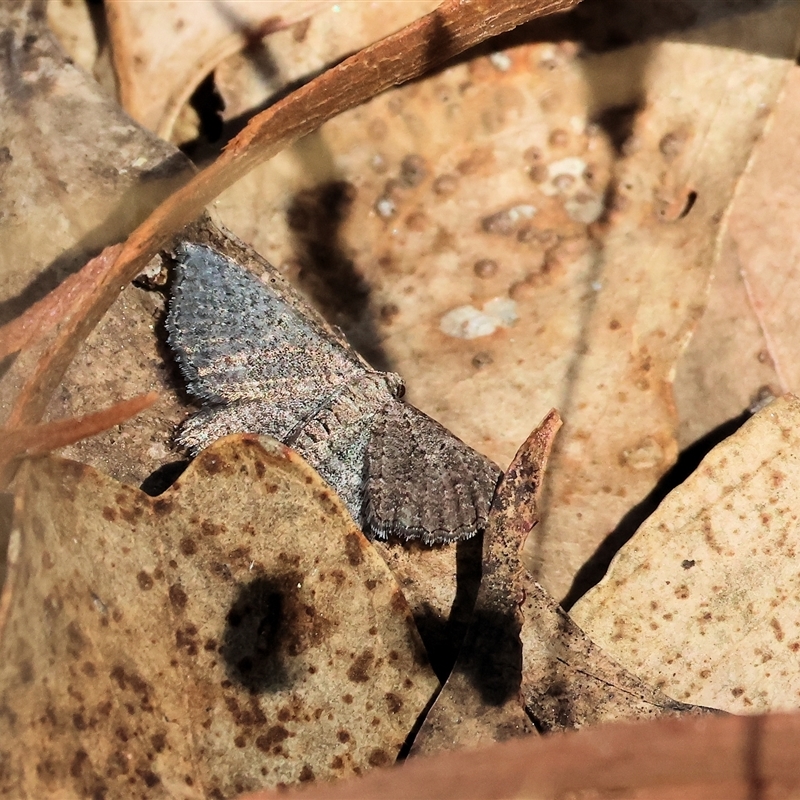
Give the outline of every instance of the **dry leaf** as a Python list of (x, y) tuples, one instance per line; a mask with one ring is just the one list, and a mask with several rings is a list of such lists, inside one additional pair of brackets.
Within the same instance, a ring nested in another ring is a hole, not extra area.
[(576, 572), (631, 508), (644, 498), (677, 456), (677, 424), (671, 386), (676, 362), (704, 309), (720, 224), (754, 140), (764, 124), (763, 107), (775, 100), (793, 58), (800, 6), (790, 5), (748, 15), (746, 26), (736, 17), (684, 35), (684, 41), (664, 42), (652, 48), (643, 77), (643, 111), (637, 118), (624, 156), (616, 167), (614, 197), (596, 275), (598, 293), (589, 305), (582, 334), (585, 348), (579, 349), (571, 366), (569, 397), (561, 407), (566, 425), (554, 451), (544, 508), (544, 521), (528, 542), (535, 574), (548, 591), (560, 598), (567, 591)]
[(800, 703), (800, 677), (797, 670), (797, 654), (800, 649), (800, 593), (796, 565), (800, 533), (797, 508), (800, 503), (800, 476), (797, 465), (800, 401), (791, 395), (771, 403), (707, 456), (694, 474), (672, 492), (617, 556), (603, 581), (572, 608), (572, 617), (595, 642), (630, 671), (679, 700), (741, 713), (796, 708)]
[(764, 334), (748, 297), (730, 225), (721, 242), (719, 259), (715, 265), (709, 304), (687, 349), (677, 365), (674, 389), (677, 412), (680, 422), (678, 442), (682, 449), (696, 442), (706, 434), (738, 417), (752, 404), (762, 387), (771, 387), (773, 394), (780, 394), (780, 382), (771, 359)]
[(800, 70), (796, 67), (791, 72), (772, 118), (770, 127), (756, 150), (751, 168), (745, 177), (730, 215), (728, 234), (729, 257), (743, 274), (753, 308), (762, 326), (766, 344), (765, 358), (772, 361), (783, 391), (800, 392), (800, 351), (797, 344), (794, 302), (800, 280), (798, 229), (800, 222), (797, 185), (794, 179), (800, 169), (798, 120), (800, 116)]
[(154, 499), (74, 462), (50, 458), (28, 464), (20, 474), (13, 566), (3, 594), (4, 619), (0, 659), (3, 792), (18, 797), (73, 796), (224, 797), (250, 789), (353, 774), (393, 761), (416, 718), (437, 685), (402, 594), (386, 568), (321, 479), (292, 452), (270, 440), (230, 436), (203, 452), (169, 491)]
[(520, 635), (522, 624), (522, 575), (526, 571), (519, 558), (525, 539), (539, 520), (538, 500), (548, 456), (561, 421), (557, 411), (551, 410), (520, 448), (496, 490), (484, 536), (483, 555), (483, 575), (471, 621), (455, 665), (415, 739), (411, 754), (432, 753), (442, 749), (471, 746), (532, 734), (536, 730), (525, 715), (520, 696), (521, 671), (523, 656)]
[[(678, 422), (670, 389), (675, 365), (703, 311), (723, 213), (764, 121), (763, 104), (773, 101), (791, 64), (798, 9), (786, 6), (715, 21), (672, 41), (582, 58), (576, 44), (516, 44), (383, 95), (333, 121), (223, 194), (217, 207), (225, 223), (299, 281), (373, 362), (398, 370), (408, 380), (410, 400), (502, 465), (507, 463), (535, 419), (553, 405), (564, 410), (566, 426), (552, 465), (553, 480), (546, 494), (547, 519), (528, 546), (528, 563), (550, 591), (563, 597), (579, 567), (676, 459)], [(628, 120), (627, 138), (614, 138), (613, 113)]]
[(551, 732), (625, 719), (640, 719), (689, 713), (706, 713), (707, 710), (675, 701), (622, 667), (589, 639), (545, 590), (526, 573), (520, 585), (526, 598), (521, 608), (523, 622), (520, 636), (522, 647), (522, 683), (521, 694), (526, 711), (536, 725), (537, 730)]
[(177, 114), (204, 77), (226, 57), (245, 48), (252, 48), (271, 32), (290, 26), (312, 15), (326, 5), (322, 0), (257, 0), (195, 0), (190, 3), (165, 3), (158, 0), (139, 0), (133, 4), (126, 0), (113, 0), (107, 4), (108, 25), (122, 105), (133, 118), (163, 138), (168, 139)]

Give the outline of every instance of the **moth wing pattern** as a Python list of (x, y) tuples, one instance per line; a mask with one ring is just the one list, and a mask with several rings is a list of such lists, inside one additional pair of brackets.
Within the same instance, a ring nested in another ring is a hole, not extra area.
[(273, 404), (285, 407), (290, 415), (299, 420), (311, 414), (325, 397), (331, 395), (339, 385), (353, 380), (368, 370), (365, 363), (329, 331), (320, 327), (305, 308), (298, 309), (296, 299), (274, 291), (242, 266), (206, 245), (184, 242), (176, 249), (176, 268), (166, 325), (169, 345), (186, 380), (189, 392), (205, 403), (220, 405), (246, 399), (269, 399)]
[(364, 516), (369, 532), (378, 539), (394, 535), (409, 539), (420, 539), (427, 544), (451, 542), (468, 538), (485, 527), (493, 494), (501, 472), (493, 462), (470, 447), (437, 422), (409, 404), (395, 400), (388, 404), (376, 420), (366, 451)]

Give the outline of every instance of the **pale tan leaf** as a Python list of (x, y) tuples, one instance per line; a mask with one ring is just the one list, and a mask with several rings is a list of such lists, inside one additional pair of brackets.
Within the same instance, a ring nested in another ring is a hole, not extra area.
[(16, 797), (217, 797), (261, 787), (351, 775), (394, 760), (413, 723), (437, 685), (402, 594), (386, 568), (324, 482), (292, 452), (273, 441), (231, 436), (203, 452), (169, 491), (154, 499), (74, 462), (51, 458), (28, 464), (20, 474), (17, 553), (3, 597), (8, 610), (0, 644), (2, 790)]
[(158, 0), (138, 0), (134, 3), (123, 0), (111, 0), (106, 6), (115, 67), (118, 78), (121, 103), (135, 120), (164, 138), (168, 138), (179, 110), (199, 84), (226, 56), (257, 44), (269, 33), (292, 25), (315, 13), (327, 4), (318, 0), (195, 0), (190, 3), (165, 3)]
[[(561, 408), (566, 422), (552, 459), (552, 480), (548, 485), (543, 524), (529, 543), (534, 574), (556, 598), (564, 595), (578, 569), (634, 505), (642, 500), (677, 457), (677, 421), (671, 387), (676, 362), (704, 309), (721, 223), (755, 138), (764, 124), (763, 105), (773, 102), (792, 63), (800, 6), (788, 5), (750, 16), (744, 27), (734, 18), (688, 34), (683, 41), (663, 42), (652, 49), (644, 77), (644, 110), (637, 118), (627, 156), (617, 165), (615, 195), (596, 275), (597, 297), (589, 304), (583, 335), (586, 350), (576, 352), (567, 402)], [(757, 40), (768, 53), (784, 53), (784, 60), (747, 49)]]
[(800, 425), (800, 400), (790, 394), (766, 407), (706, 457), (697, 471), (668, 496), (616, 558), (603, 581), (572, 608), (572, 617), (596, 643), (631, 671), (676, 699), (741, 713), (800, 707), (800, 675), (796, 667), (800, 648), (800, 591), (796, 563), (800, 537), (797, 509), (800, 505), (800, 474), (797, 462)]
[(766, 355), (772, 360), (783, 391), (800, 392), (800, 349), (797, 338), (796, 298), (800, 289), (800, 197), (796, 177), (800, 172), (800, 70), (796, 66), (790, 73), (783, 92), (776, 104), (770, 127), (756, 149), (752, 166), (744, 179), (731, 213), (728, 234), (730, 256), (743, 275), (753, 307), (761, 323), (766, 341)]
[(678, 441), (681, 449), (688, 447), (713, 430), (739, 417), (750, 406), (762, 390), (770, 390), (775, 395), (780, 394), (780, 383), (761, 326), (748, 297), (730, 227), (721, 240), (720, 256), (715, 266), (708, 306), (688, 347), (677, 365), (674, 388), (676, 409), (680, 423)]

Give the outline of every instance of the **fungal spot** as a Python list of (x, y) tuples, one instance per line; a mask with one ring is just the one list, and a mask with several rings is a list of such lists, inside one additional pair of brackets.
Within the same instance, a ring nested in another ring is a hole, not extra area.
[(188, 597), (186, 593), (180, 585), (177, 583), (169, 586), (168, 594), (170, 602), (175, 609), (181, 611), (185, 608), (188, 602)]
[(149, 590), (153, 588), (154, 582), (152, 577), (146, 571), (142, 570), (136, 576), (139, 587), (143, 590)]

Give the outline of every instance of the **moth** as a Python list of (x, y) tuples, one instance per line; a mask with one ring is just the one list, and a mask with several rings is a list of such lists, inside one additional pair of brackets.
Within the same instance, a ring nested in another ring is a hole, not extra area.
[(294, 449), (326, 479), (367, 535), (383, 539), (392, 536), (434, 544), (466, 539), (485, 527), (494, 490), (501, 473), (497, 466), (403, 399), (404, 383), (400, 375), (374, 370), (355, 352), (338, 329), (333, 328), (265, 261), (262, 280), (226, 255), (203, 243), (184, 241), (175, 250), (175, 269), (166, 324), (168, 343), (190, 391), (202, 406), (177, 431), (177, 442), (193, 455), (220, 436), (241, 432), (269, 435)]

